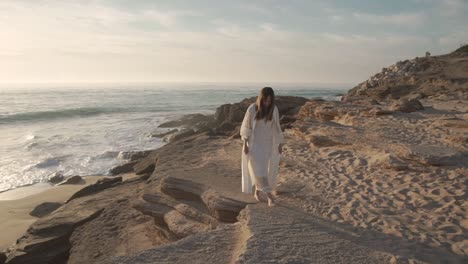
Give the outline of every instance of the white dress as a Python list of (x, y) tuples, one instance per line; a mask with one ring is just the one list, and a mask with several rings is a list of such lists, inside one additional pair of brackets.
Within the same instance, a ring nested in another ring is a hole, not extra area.
[(251, 104), (247, 110), (242, 123), (240, 132), (242, 139), (248, 141), (249, 151), (247, 155), (242, 148), (242, 191), (248, 193), (252, 193), (252, 189), (255, 184), (257, 189), (266, 192), (270, 192), (276, 184), (280, 155), (278, 151), (278, 145), (285, 142), (279, 121), (279, 112), (277, 107), (275, 106), (272, 120), (265, 121), (265, 119), (255, 120), (256, 111), (255, 104)]
[(273, 136), (272, 130), (273, 124), (272, 120), (260, 119), (262, 120), (257, 120), (255, 130), (253, 131), (255, 139), (252, 145), (252, 149), (250, 153), (250, 157), (248, 161), (248, 166), (249, 174), (253, 176), (253, 181), (257, 189), (264, 192), (271, 192), (271, 187), (268, 181), (268, 175), (269, 165), (271, 157), (272, 152)]

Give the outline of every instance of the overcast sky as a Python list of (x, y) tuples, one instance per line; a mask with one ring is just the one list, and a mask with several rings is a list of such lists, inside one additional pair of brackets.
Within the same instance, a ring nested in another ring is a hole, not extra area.
[(152, 0), (96, 0), (92, 1), (42, 0), (0, 0), (0, 82), (270, 82), (333, 83), (355, 84), (399, 60), (421, 56), (428, 50), (435, 54), (448, 53), (468, 41), (468, 0), (330, 0), (324, 1), (300, 0), (238, 0), (234, 1)]

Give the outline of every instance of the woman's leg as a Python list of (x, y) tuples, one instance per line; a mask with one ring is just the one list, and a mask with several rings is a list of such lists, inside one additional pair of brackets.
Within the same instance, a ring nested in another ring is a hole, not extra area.
[(257, 177), (259, 178), (254, 178), (256, 179), (255, 190), (254, 196), (257, 201), (260, 201), (258, 196), (260, 192), (260, 191), (265, 193), (267, 197), (268, 201), (268, 204), (270, 207), (275, 205), (274, 200), (274, 198), (271, 192), (271, 188), (268, 183), (268, 181), (266, 177)]
[(259, 188), (258, 190), (256, 183), (255, 185), (255, 188), (254, 197), (256, 200), (260, 202), (259, 196), (260, 192)]
[(267, 192), (266, 194), (268, 199), (268, 205), (271, 207), (275, 205), (275, 204), (273, 196), (271, 192)]
[(252, 151), (252, 155), (248, 163), (249, 174), (253, 177), (255, 187), (254, 198), (258, 201), (260, 201), (259, 194), (260, 196), (260, 192), (264, 192), (268, 198), (268, 203), (271, 207), (273, 204), (273, 197), (271, 194), (271, 188), (269, 185), (268, 178), (267, 173), (268, 175), (268, 160), (266, 155), (265, 157), (265, 153), (261, 153), (257, 155)]

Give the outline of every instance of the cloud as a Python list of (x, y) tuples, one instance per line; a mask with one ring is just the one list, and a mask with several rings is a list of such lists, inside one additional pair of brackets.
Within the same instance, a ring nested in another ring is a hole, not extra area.
[(447, 50), (454, 50), (458, 48), (459, 46), (468, 44), (468, 32), (463, 30), (459, 31), (457, 31), (443, 35), (438, 39), (438, 43)]
[(408, 27), (418, 27), (424, 24), (427, 18), (424, 13), (408, 13), (388, 14), (384, 15), (367, 13), (357, 12), (353, 12), (352, 15), (356, 20), (366, 23), (380, 25), (384, 24)]
[[(359, 82), (381, 67), (411, 56), (415, 56), (427, 50), (442, 52), (458, 40), (457, 35), (464, 36), (460, 30), (437, 32), (430, 36), (406, 30), (417, 27), (425, 30), (426, 22), (431, 22), (429, 8), (422, 8), (420, 12), (403, 11), (384, 15), (350, 9), (318, 6), (307, 6), (310, 2), (305, 1), (300, 4), (296, 1), (289, 5), (279, 5), (280, 1), (267, 1), (250, 4), (220, 1), (208, 7), (198, 4), (186, 5), (182, 8), (172, 4), (163, 6), (161, 1), (156, 7), (152, 2), (144, 7), (127, 4), (127, 8), (108, 1), (37, 1), (4, 1), (0, 5), (0, 80), (59, 80), (162, 81), (256, 81), (269, 80), (295, 82)], [(448, 25), (438, 20), (437, 25)], [(462, 21), (457, 17), (454, 22)]]

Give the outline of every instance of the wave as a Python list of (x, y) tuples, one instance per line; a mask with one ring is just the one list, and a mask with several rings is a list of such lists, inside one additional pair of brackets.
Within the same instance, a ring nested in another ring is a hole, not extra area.
[(85, 108), (81, 108), (65, 109), (46, 111), (30, 112), (20, 113), (9, 115), (0, 115), (0, 124), (4, 124), (17, 122), (30, 121), (44, 120), (57, 119), (63, 119), (77, 117), (87, 117), (99, 115), (103, 114), (116, 113), (146, 112), (154, 112), (159, 111), (155, 109), (139, 108), (108, 108), (90, 107)]

